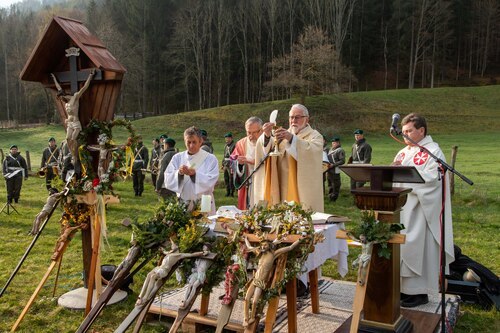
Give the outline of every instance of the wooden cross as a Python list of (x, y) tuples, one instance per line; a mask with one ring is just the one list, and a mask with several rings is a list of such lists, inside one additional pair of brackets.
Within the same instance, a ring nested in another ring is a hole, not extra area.
[[(89, 76), (91, 69), (78, 70), (77, 65), (77, 59), (80, 54), (80, 49), (75, 47), (71, 47), (66, 50), (66, 57), (69, 57), (70, 70), (65, 72), (60, 72), (54, 73), (57, 79), (61, 83), (70, 83), (71, 89), (71, 94), (75, 94), (79, 90), (78, 83), (81, 82), (86, 81)], [(96, 70), (93, 80), (102, 80), (102, 73), (100, 70)]]

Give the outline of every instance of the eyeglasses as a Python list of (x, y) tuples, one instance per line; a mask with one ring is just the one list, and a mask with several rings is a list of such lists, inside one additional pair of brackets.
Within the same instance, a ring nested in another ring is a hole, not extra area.
[(299, 120), (308, 116), (289, 116), (289, 119), (292, 120)]

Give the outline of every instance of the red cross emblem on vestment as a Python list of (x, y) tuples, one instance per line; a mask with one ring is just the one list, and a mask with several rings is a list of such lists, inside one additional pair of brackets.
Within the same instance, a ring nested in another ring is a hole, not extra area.
[(427, 161), (429, 157), (428, 153), (424, 152), (419, 152), (414, 156), (413, 161), (415, 165), (423, 165)]

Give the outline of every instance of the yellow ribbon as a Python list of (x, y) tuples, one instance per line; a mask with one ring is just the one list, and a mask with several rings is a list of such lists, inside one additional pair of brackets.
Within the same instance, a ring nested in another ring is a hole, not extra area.
[[(84, 149), (84, 145), (80, 145), (78, 149), (79, 159), (81, 161), (83, 161), (83, 155), (82, 153)], [(81, 164), (82, 172), (82, 177), (88, 176), (87, 175), (85, 164), (87, 163), (79, 163)], [(86, 160), (85, 162), (87, 162)]]
[(130, 146), (126, 146), (125, 149), (125, 163), (126, 167), (127, 175), (131, 175), (132, 173), (132, 167), (135, 159), (134, 155)]
[(288, 174), (288, 188), (287, 195), (286, 199), (288, 202), (293, 201), (297, 203), (300, 203), (298, 191), (297, 176), (297, 162), (292, 156), (288, 155), (288, 163), (289, 167)]

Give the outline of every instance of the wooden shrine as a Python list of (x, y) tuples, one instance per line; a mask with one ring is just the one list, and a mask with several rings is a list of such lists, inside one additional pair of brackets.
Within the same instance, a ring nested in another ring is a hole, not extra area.
[[(362, 290), (362, 295), (356, 294), (354, 302), (355, 307), (358, 301), (360, 309), (353, 309), (353, 314), (350, 332), (357, 332), (359, 324), (359, 332), (412, 332), (413, 325), (409, 320), (401, 315), (400, 302), (400, 244), (405, 243), (403, 239), (390, 241), (388, 245), (391, 251), (391, 256), (389, 260), (374, 254), (371, 258), (366, 285)], [(375, 166), (358, 164), (356, 165), (348, 165), (339, 167), (350, 177), (357, 182), (370, 182), (370, 187), (362, 187), (351, 190), (358, 208), (364, 210), (373, 210), (380, 222), (393, 223), (400, 223), (399, 213), (402, 206), (406, 203), (407, 195), (412, 190), (408, 188), (393, 187), (392, 183), (425, 183), (415, 167), (395, 166)], [(373, 253), (377, 252), (378, 245), (374, 245)]]
[[(82, 22), (68, 18), (54, 16), (32, 52), (20, 75), (20, 79), (26, 81), (40, 82), (47, 88), (49, 88), (55, 100), (57, 91), (49, 73), (54, 73), (61, 84), (62, 88), (73, 93), (77, 91), (89, 75), (90, 69), (95, 68), (99, 71), (94, 78), (87, 92), (81, 96), (79, 114), (80, 121), (84, 127), (93, 119), (101, 121), (109, 121), (113, 119), (115, 107), (119, 96), (123, 77), (126, 70), (107, 49), (102, 42), (85, 27)], [(68, 118), (63, 104), (58, 102), (56, 106), (62, 120)], [(79, 55), (67, 55), (67, 50), (73, 48), (79, 48)]]
[[(66, 94), (74, 94), (80, 90), (88, 79), (90, 83), (87, 89), (77, 101), (76, 107), (78, 119), (84, 129), (93, 120), (104, 122), (113, 120), (116, 104), (120, 93), (122, 81), (126, 70), (109, 51), (100, 40), (85, 27), (82, 22), (69, 18), (54, 16), (46, 28), (27, 61), (20, 75), (20, 79), (26, 81), (39, 82), (50, 91), (64, 126), (68, 131), (66, 122), (68, 115), (65, 107), (65, 103), (57, 98), (58, 91), (52, 76), (56, 79)], [(91, 227), (86, 230), (82, 230), (83, 263), (84, 272), (84, 284), (87, 288), (90, 273), (93, 269), (92, 264), (92, 240)], [(97, 165), (99, 158), (98, 152), (90, 152), (93, 156), (93, 169), (97, 170)], [(87, 137), (87, 144), (95, 144), (97, 140), (97, 134)], [(90, 72), (95, 72), (91, 79), (89, 76)]]

